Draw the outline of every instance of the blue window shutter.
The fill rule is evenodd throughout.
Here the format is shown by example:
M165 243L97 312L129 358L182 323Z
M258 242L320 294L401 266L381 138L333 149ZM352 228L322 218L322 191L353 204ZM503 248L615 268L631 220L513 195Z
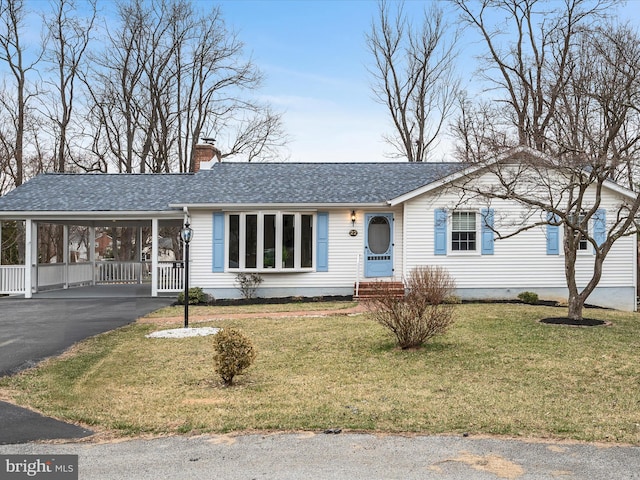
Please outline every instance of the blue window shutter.
M482 209L481 242L482 242L481 249L481 255L492 255L494 252L494 233L493 229L494 223L494 209Z
M434 228L434 255L447 255L447 219L448 217L446 209L435 209Z
M606 211L603 209L598 209L595 214L593 218L593 237L597 245L600 246L603 244L606 238Z
M328 212L317 212L317 231L316 246L317 250L316 255L316 272L328 272L328 236L329 232L328 223Z
M225 236L224 232L225 220L224 213L213 213L213 220L213 272L224 272L224 263L225 251L224 240Z
M547 255L559 255L559 225L553 225L547 224ZM555 221L556 219L555 215L549 212L547 217L549 221Z

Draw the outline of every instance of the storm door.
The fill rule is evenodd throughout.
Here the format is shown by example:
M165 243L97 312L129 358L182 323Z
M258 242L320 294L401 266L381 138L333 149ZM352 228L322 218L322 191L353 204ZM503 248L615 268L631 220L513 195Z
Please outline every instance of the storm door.
M364 273L365 277L387 277L393 275L393 214L389 213L383 213L379 214L365 214L365 232Z

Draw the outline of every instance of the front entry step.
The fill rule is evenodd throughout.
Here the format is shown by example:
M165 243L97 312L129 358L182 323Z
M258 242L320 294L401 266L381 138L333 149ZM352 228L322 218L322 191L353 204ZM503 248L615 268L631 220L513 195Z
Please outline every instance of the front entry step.
M373 282L360 282L357 296L355 290L355 284L354 287L354 300L362 301L363 300L369 300L376 297L379 292L380 281ZM386 287L390 288L388 291L398 298L403 297L405 293L404 284L401 282L394 281L390 282L384 282Z

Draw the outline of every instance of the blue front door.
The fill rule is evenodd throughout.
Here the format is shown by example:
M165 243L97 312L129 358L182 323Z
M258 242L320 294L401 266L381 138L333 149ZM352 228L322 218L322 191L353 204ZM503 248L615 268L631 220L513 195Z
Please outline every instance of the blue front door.
M365 277L387 277L393 275L393 214L389 213L382 213L378 214L365 214L365 232L364 273Z

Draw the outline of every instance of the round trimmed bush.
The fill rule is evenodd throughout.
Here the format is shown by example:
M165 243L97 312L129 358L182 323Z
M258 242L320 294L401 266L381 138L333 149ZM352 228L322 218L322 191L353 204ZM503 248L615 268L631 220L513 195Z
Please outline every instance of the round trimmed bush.
M229 328L219 331L214 337L214 345L215 353L214 358L216 365L215 370L220 376L226 386L231 386L233 382L234 377L243 373L247 368L251 366L256 356L256 351L250 339L237 330Z

